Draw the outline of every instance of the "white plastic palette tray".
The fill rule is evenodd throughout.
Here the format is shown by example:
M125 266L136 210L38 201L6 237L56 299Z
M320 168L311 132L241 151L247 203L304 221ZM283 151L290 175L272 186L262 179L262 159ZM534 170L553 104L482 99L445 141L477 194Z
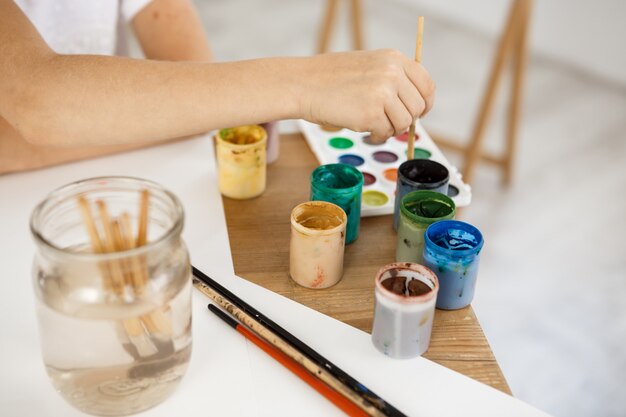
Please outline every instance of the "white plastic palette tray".
M360 133L345 129L334 131L325 130L318 125L302 120L298 120L299 126L313 152L321 164L325 164L342 162L352 164L364 174L364 183L361 216L371 216L393 214L397 174L397 168L407 160L406 154L408 134L392 137L382 144L369 144L363 139L368 137L368 133ZM450 177L448 194L453 200L458 208L469 205L471 201L471 187L464 183L457 168L451 165L421 125L417 122L415 146L417 157L431 159L444 165L449 171Z

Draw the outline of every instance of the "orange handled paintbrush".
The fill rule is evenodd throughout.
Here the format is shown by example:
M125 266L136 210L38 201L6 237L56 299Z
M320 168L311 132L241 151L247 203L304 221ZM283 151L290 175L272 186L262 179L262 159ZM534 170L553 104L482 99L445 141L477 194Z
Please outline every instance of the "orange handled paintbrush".
M211 304L208 305L209 310L215 314L225 322L236 330L288 369L321 394L343 411L350 416L368 416L365 412L349 400L325 384L320 380L307 371L304 367L280 351L275 347L264 341L238 322L215 306Z

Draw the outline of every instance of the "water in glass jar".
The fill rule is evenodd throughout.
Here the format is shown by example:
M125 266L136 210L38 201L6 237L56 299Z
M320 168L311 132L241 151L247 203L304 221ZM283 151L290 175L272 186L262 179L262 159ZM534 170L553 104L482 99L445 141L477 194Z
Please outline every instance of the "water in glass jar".
M43 303L39 304L38 311L44 361L49 375L56 389L70 404L87 413L104 416L133 414L151 407L169 396L184 374L191 354L191 281L186 276L177 281L183 284L179 291L167 302L158 306L132 304L133 314L129 315L129 305L111 303L81 310L63 311L68 295L67 288L55 295L55 291L47 291ZM77 298L87 299L90 294L77 294Z

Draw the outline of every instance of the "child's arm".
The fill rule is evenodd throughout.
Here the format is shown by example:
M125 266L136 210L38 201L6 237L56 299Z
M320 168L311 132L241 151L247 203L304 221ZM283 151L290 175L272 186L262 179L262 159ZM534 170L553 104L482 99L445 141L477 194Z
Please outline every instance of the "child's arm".
M131 22L133 28L146 57L152 59L176 61L180 60L199 61L210 61L210 50L200 22L190 0L153 0L137 14ZM37 146L27 142L0 116L0 174L10 172L36 168L133 149L147 144L131 144L100 146L83 146L61 147Z
M211 61L211 55L210 48L199 17L191 0L153 0L132 19L132 27L146 58L150 59L172 61Z
M85 55L59 55L50 50L30 22L11 0L0 0L0 113L25 139L38 144L64 146L87 144L145 142L200 133L222 127L281 119L304 118L313 122L334 124L362 131L371 131L375 137L382 138L407 129L413 117L420 116L432 105L434 86L424 68L395 51L360 52L322 55L309 58L274 58L219 64L168 62Z

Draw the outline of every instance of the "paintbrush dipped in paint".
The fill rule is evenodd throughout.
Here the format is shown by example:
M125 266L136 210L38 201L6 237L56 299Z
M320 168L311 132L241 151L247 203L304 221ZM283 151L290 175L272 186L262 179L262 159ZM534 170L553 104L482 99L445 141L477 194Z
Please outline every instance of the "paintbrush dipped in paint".
M421 61L421 54L423 33L424 23L424 17L419 15L418 20L415 54L415 61L419 64ZM408 141L407 160L414 159L415 130L416 126L416 122L414 119L410 126L409 130Z

